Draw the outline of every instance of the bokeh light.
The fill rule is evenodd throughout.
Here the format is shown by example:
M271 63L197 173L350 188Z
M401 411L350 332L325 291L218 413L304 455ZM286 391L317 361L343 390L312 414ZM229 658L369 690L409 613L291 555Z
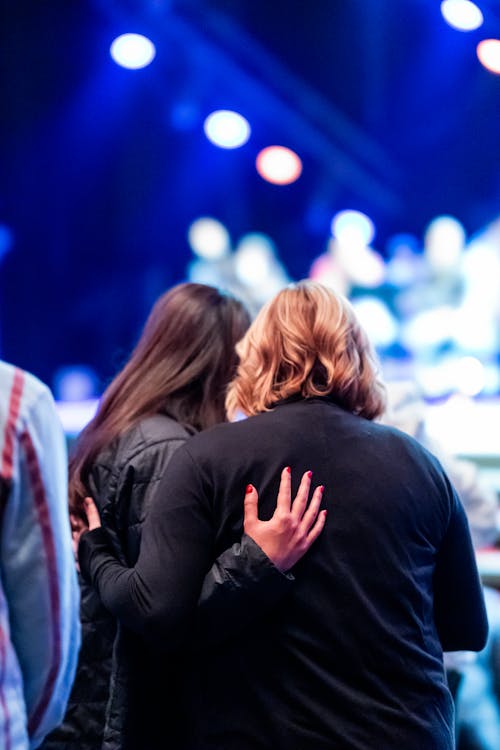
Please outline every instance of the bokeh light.
M500 40L496 39L487 39L480 42L477 47L477 56L482 65L491 72L496 74L500 74Z
M342 244L352 246L366 246L375 238L375 227L371 219L362 212L354 210L345 210L336 214L333 219L331 225L331 231L333 236Z
M95 398L98 393L98 379L97 375L90 367L83 365L74 365L59 368L54 375L54 395L59 401L68 402L77 402L89 400Z
M424 245L426 257L431 267L437 271L448 271L456 268L465 244L466 235L462 225L456 218L449 216L439 216L432 221L427 228L424 237Z
M452 340L456 317L454 307L443 305L429 309L424 309L403 323L401 339L405 347L416 353L434 349Z
M398 323L383 300L376 297L367 295L353 300L352 305L360 322L374 346L378 348L383 348L388 347L396 341L398 333Z
M256 161L256 167L258 172L262 178L271 183L279 185L286 185L295 182L300 176L302 172L302 162L298 155L290 149L280 146L270 146L259 152Z
M315 259L311 266L309 273L310 278L321 283L339 293L348 296L351 288L351 285L344 271L334 259L331 251L322 254Z
M386 270L386 266L382 257L371 248L363 244L349 244L341 242L338 239L332 238L329 243L329 248L335 261L352 284L372 289L382 284L385 278Z
M235 272L238 279L245 284L251 286L260 284L264 282L272 271L273 260L275 251L273 243L268 236L260 233L252 233L246 235L240 240L235 255Z
M479 28L483 22L483 14L477 5L469 0L444 0L441 4L441 13L448 24L454 28L463 31L470 31Z
M193 222L188 229L188 242L193 252L200 257L209 260L216 260L222 258L227 255L230 249L230 239L229 232L223 224L215 219L210 217L201 217Z
M133 33L127 33L116 38L112 43L110 49L110 53L113 60L120 66L130 69L139 69L147 66L154 60L156 53L155 45L146 37L142 35Z
M218 110L209 115L205 120L204 125L204 131L208 139L214 144L221 148L232 149L240 147L248 141L251 131L248 121L241 115L236 112L228 110Z
M404 287L414 284L422 276L423 270L423 260L419 250L419 242L415 236L408 234L399 234L391 237L387 244L386 249L389 258L386 270L386 278L387 282L397 287Z

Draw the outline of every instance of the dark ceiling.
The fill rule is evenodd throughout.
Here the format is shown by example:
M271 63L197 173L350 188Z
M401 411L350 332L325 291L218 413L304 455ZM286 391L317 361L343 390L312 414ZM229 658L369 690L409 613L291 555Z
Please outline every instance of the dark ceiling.
M87 362L106 380L130 347L154 298L167 286L184 278L190 254L186 239L187 225L199 215L212 215L224 222L235 239L246 231L265 231L274 238L281 259L294 279L306 275L314 258L324 250L332 214L344 208L357 208L371 215L378 229L375 247L384 254L390 236L406 231L420 238L430 219L445 212L460 218L470 235L500 214L500 77L487 72L476 59L475 46L482 37L500 37L500 12L497 2L482 3L486 24L477 32L461 33L444 24L437 0L274 0L267 2L244 0L42 0L3 2L0 29L2 113L0 127L0 221L13 232L13 243L0 268L2 356L30 369L50 383L57 366ZM202 131L203 118L215 108L237 108L252 122L252 139L237 151L219 150L207 141ZM254 171L256 151L272 142L290 146L302 156L304 168L300 181L284 188L267 184ZM154 64L138 72L121 69L111 61L108 51L113 37L128 30L147 33L158 47Z

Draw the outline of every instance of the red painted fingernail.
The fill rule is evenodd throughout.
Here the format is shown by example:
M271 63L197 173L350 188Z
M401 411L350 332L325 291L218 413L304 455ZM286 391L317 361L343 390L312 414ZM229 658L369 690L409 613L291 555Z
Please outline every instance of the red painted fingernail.
M311 478L313 474L313 472L312 471L308 471L307 474L308 477Z
M248 484L246 488L246 494L248 494L253 491L253 486L250 484Z
M287 472L290 473L291 473L291 467L287 466L286 469Z
M322 484L319 488L320 492L323 493L325 488Z
M326 517L328 512L327 510L323 510L324 517L325 515Z

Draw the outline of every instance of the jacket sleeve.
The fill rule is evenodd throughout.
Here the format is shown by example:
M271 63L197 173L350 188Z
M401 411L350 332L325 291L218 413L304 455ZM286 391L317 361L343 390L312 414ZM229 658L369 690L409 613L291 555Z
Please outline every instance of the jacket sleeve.
M20 426L16 472L2 522L1 553L2 574L8 605L12 640L22 672L31 749L37 747L45 735L62 721L74 676L80 640L79 607L79 592L72 548L67 499L67 461L65 439L52 397L48 389L44 389L33 403L26 418Z
M238 634L267 611L275 607L292 588L294 579L293 574L281 572L252 538L244 534L240 543L235 544L219 556L204 579L196 613L195 628L195 638L202 644L219 642L227 638Z
M468 523L464 509L453 487L447 481L447 486L451 502L451 509L449 523L441 546L437 554L434 578L434 598L435 620L443 651L459 651L464 650L479 651L485 646L488 634L488 624L481 583L478 572Z
M288 591L292 577L281 574L253 541L247 537L222 554L212 566L214 555L213 523L211 516L209 491L201 480L187 447L183 446L176 453L165 476L160 482L144 524L140 553L135 568L128 569L113 557L107 532L101 528L83 535L78 549L81 571L97 588L104 605L127 626L169 648L175 648L192 626L199 635L205 627L209 641L220 625L224 630L217 634L218 639L225 632L231 632L231 623L223 627L223 618L230 612L233 624L242 619L241 606L248 612L255 611L256 606L269 606L279 593ZM195 613L200 599L200 614Z

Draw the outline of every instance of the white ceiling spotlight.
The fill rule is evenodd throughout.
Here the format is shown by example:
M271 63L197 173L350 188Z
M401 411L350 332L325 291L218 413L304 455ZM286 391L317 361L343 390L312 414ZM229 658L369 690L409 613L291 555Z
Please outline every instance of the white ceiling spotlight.
M130 69L139 69L147 66L154 60L156 53L155 45L146 37L140 34L132 33L127 33L119 36L112 43L110 49L110 53L113 60L120 66Z

